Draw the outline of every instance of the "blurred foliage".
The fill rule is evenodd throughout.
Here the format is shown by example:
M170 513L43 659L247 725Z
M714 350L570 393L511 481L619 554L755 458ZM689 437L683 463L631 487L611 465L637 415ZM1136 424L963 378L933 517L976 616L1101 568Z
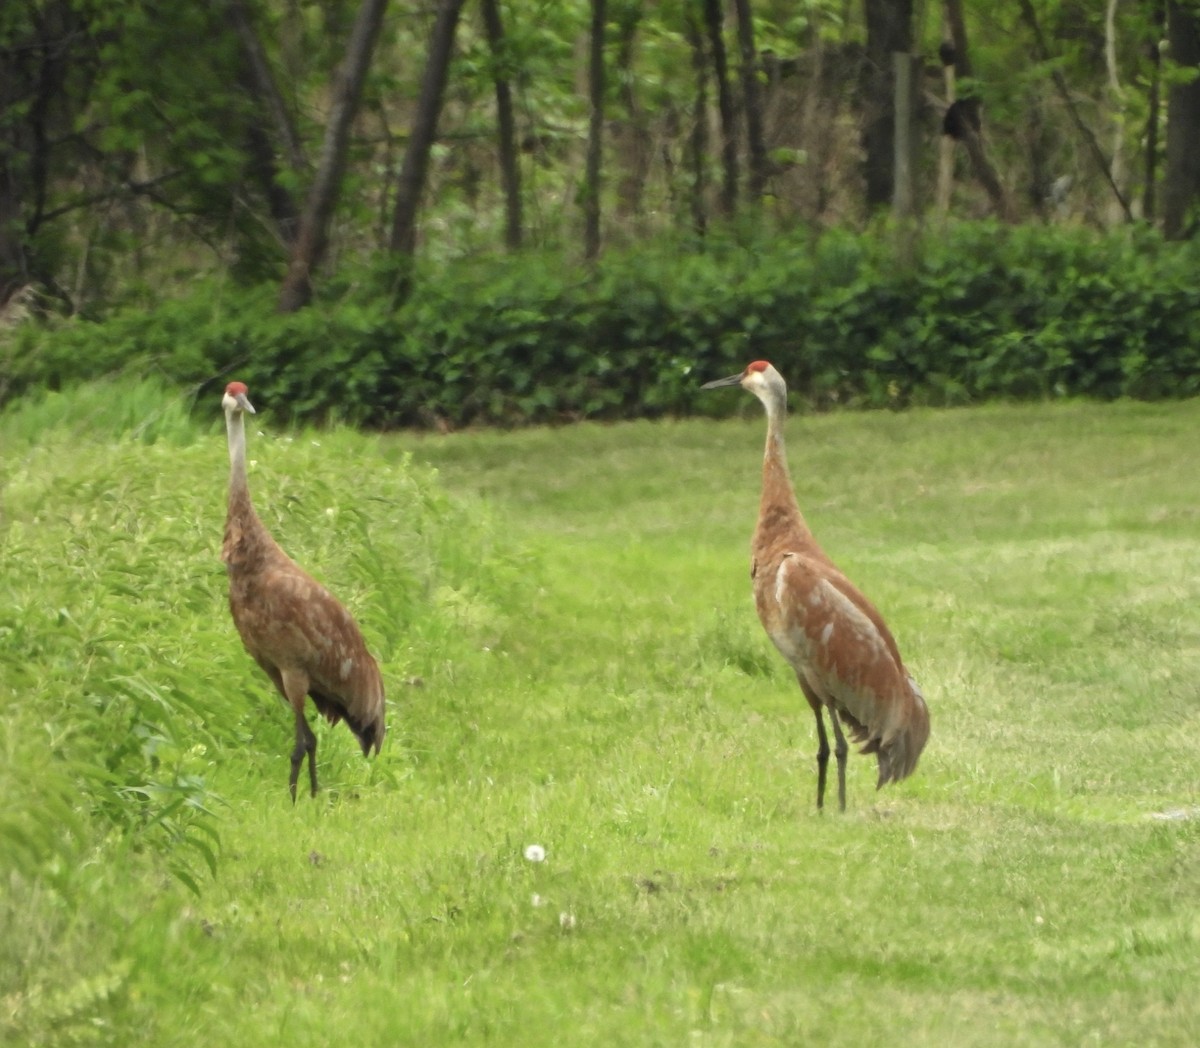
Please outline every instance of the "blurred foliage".
M248 0L244 6L298 145L292 156L274 106L257 94L228 4L163 7L144 0L41 0L7 5L0 19L0 146L5 154L7 222L0 231L0 282L36 287L43 311L94 316L121 304L156 305L166 293L186 292L198 274L219 272L247 285L281 280L286 265L289 221L280 217L281 198L301 202L324 137L332 88L358 0L300 3ZM588 108L579 58L590 20L585 0L504 0L504 43L494 55L476 9L462 18L421 219L421 253L436 262L493 251L502 245L506 218L496 155L495 70L510 76L515 104L526 243L578 253L577 193ZM1115 12L1113 48L1120 91L1111 85L1105 63L1105 6L1032 1L1051 53L1048 61L1031 61L1032 35L1015 6L966 5L974 75L958 87L984 103L989 154L1024 218L1045 218L1050 187L1065 177L1073 187L1053 219L1108 225L1114 200L1051 83L1051 73L1064 76L1093 135L1124 158L1126 195L1140 196L1150 116L1161 97L1157 43L1163 33L1156 8L1124 4ZM758 0L752 5L767 106L768 148L776 161L760 218L781 231L797 224L859 226L864 222L861 164L862 7L825 0ZM693 203L714 216L720 135L711 134L701 164L691 164L689 140L714 114L698 114L695 54L688 35L692 0L642 4L610 3L605 239L610 246L677 234L694 225ZM392 4L370 68L320 280L340 280L361 261L385 255L390 202L420 82L433 9L427 4ZM926 7L914 30L924 69L919 180L932 186L945 90L937 54L944 30L936 7ZM952 212L960 216L985 215L989 205L960 156ZM1166 63L1167 80L1184 74ZM726 41L736 55L732 23Z
M1200 292L1195 285L1196 247L1165 243L1145 230L1103 234L1079 228L1001 227L985 223L954 225L926 233L904 257L892 235L834 232L745 240L711 238L702 246L678 241L609 253L591 273L563 268L556 258L538 253L425 267L406 300L394 307L385 272L361 271L304 313L281 317L270 310L273 288L238 289L216 281L156 310L119 312L103 323L71 322L48 328L25 325L8 342L8 397L115 373L157 374L179 386L211 390L236 372L274 412L305 422L344 421L371 427L503 425L724 411L731 402L697 395L699 383L765 357L781 368L796 398L812 407L967 403L990 399L1074 396L1159 398L1200 393Z

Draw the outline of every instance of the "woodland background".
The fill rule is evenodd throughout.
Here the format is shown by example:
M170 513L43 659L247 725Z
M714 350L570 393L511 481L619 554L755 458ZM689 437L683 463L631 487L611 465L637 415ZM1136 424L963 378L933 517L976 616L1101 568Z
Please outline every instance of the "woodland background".
M264 396L302 418L342 417L378 426L515 422L692 411L695 380L769 355L810 403L952 403L985 397L1075 393L1157 396L1196 391L1193 231L1200 167L1200 4L1151 0L1080 3L881 0L793 3L762 0L338 2L227 0L166 10L144 1L38 0L0 15L0 302L4 303L0 399L131 366L196 386L236 369Z

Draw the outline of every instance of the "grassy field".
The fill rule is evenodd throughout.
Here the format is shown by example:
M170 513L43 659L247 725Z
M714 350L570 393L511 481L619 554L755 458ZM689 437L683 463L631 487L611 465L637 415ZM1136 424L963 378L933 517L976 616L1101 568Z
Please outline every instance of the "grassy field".
M847 813L816 813L813 716L755 620L747 572L764 423L747 396L745 419L434 436L275 432L265 403L250 430L251 482L260 512L285 547L352 606L385 667L391 729L381 756L366 763L346 730L318 727L322 793L291 806L286 790L291 719L240 647L228 617L219 551L227 463L218 410L101 392L25 408L0 419L0 703L0 847L0 1038L15 1044L211 1045L1195 1045L1200 1039L1200 482L1195 465L1200 403L1018 406L792 418L788 449L801 503L823 546L881 607L930 703L933 736L914 778L876 794L871 761L851 757Z

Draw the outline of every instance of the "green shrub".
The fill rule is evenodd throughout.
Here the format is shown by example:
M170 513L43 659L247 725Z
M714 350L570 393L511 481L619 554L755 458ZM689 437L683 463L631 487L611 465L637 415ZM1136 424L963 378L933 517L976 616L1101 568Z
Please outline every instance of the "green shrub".
M702 246L668 242L608 254L592 271L565 266L561 257L533 253L424 267L399 307L392 303L385 267L339 286L337 293L290 317L274 313L274 288L231 289L226 283L201 286L186 300L164 302L155 312L117 313L103 322L20 329L0 351L9 361L1 398L106 375L158 373L171 383L207 389L236 374L276 411L305 421L343 420L372 427L510 425L588 418L609 419L727 410L729 401L697 396L699 381L738 369L752 358L769 358L784 372L796 396L813 406L951 404L997 398L1179 396L1200 392L1200 292L1195 283L1196 247L1162 242L1154 233L962 224L924 234L911 264L900 264L889 235L795 234L745 245L712 237Z

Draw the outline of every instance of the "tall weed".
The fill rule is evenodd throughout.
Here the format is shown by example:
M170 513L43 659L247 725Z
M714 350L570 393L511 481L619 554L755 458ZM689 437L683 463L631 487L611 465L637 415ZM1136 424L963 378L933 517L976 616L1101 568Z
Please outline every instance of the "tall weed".
M152 384L116 385L107 382L18 404L0 417L10 453L0 467L0 557L8 567L0 584L0 729L6 809L0 820L1 873L51 868L112 832L137 849L159 853L173 874L194 889L217 862L220 800L210 790L215 763L275 756L255 734L265 703L275 703L269 684L243 651L230 621L220 552L228 468L223 430L188 419L181 402ZM430 469L417 469L406 455L386 460L372 441L347 430L272 433L268 402L258 398L264 411L250 425L251 484L259 514L286 550L332 588L358 617L395 696L398 682L419 675L426 645L470 646L502 629L507 603L523 576L496 543L493 526L481 509L448 500Z
M220 783L277 794L281 816L290 808L283 769L291 718L241 645L229 616L225 573L219 559L229 464L216 401L202 403L209 419L189 419L183 401L151 383L102 383L19 403L0 415L6 453L0 461L0 742L0 882L6 887L0 907L0 1041L27 1044L108 1042L97 1018L120 1006L131 971L119 944L100 937L90 925L112 880L133 871L163 892L168 876L200 895L220 868L224 805ZM408 694L432 666L468 656L501 634L531 581L528 560L508 554L482 508L446 497L434 472L349 430L276 432L269 399L255 395L260 412L250 424L250 482L259 514L284 548L331 588L355 614L383 669L390 707L390 746L404 751ZM319 728L328 794L338 793L338 762L364 766L349 732ZM382 762L366 766L369 783Z
M45 442L51 434L69 435L78 440L94 440L106 437L127 439L149 444L161 441L185 445L195 440L197 431L191 415L195 393L174 391L162 378L150 379L125 375L107 378L72 387L69 392L46 388L36 390L11 404L0 416L0 445L11 449Z

